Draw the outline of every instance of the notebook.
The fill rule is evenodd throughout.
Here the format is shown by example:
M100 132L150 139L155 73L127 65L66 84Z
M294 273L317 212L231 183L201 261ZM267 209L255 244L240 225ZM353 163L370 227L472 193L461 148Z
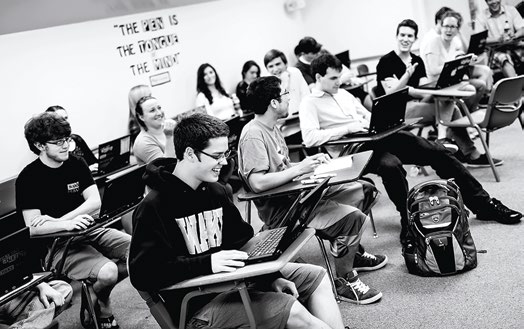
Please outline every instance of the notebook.
M445 63L437 81L435 81L422 85L417 88L422 89L428 89L433 90L445 88L460 83L463 79L464 75L468 73L469 66L471 62L473 55L469 54L452 60Z
M15 193L15 187L16 177L12 177L14 178L7 179L1 182L0 183L0 217L12 212L16 210Z
M483 53L485 53L484 52L486 48L486 42L488 35L488 30L485 30L471 35L469 45L467 52L469 54L474 54L479 55Z
M306 228L312 219L311 215L323 196L330 177L327 177L313 189L307 193L303 192L294 202L284 217L283 222L287 226L260 232L248 241L240 250L246 252L251 256L243 262L246 264L258 263L273 260L279 257ZM260 253L254 252L260 247L264 247L264 252Z
M143 199L145 190L145 184L141 177L144 174L146 165L135 166L117 174L106 182L103 189L102 200L100 211L93 214L92 215L96 223L104 222L116 216L138 204Z
M19 287L32 280L33 276L32 271L35 261L30 255L30 235L28 226L11 233L9 233L1 238L0 239L0 293L3 294L7 293ZM1 232L1 234L5 234L5 232Z
M98 170L97 175L101 175L111 173L123 168L129 165L130 161L131 143L131 135L127 135L116 139L99 145L98 150Z
M398 126L402 124L405 120L406 105L408 100L408 87L397 91L374 99L372 106L372 112L368 131L352 133L348 137L363 137L372 136Z

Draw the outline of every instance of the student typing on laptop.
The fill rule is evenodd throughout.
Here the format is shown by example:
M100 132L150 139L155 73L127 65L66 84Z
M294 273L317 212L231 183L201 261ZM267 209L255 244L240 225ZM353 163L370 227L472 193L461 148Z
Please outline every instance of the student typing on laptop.
M423 122L430 123L435 122L435 99L422 95L413 90L427 81L425 66L421 58L411 52L411 48L417 39L418 27L414 20L406 19L399 23L397 27L397 49L380 58L377 68L377 92L379 96L397 91L408 86L411 98L406 107L406 118L423 117ZM478 151L465 128L449 128L449 135L455 141L463 156L464 162L473 167L490 167L487 157ZM445 121L455 120L463 116L451 101L441 101L441 117ZM450 149L453 142L446 138L448 132L445 126L438 125L437 142ZM496 165L502 164L503 160L493 159Z
M58 114L45 112L30 119L24 127L25 136L31 150L39 157L24 168L16 180L16 199L17 209L22 213L26 226L30 227L31 236L86 229L94 220L88 214L100 207L100 196L89 170L84 161L68 153L71 130L69 123ZM119 278L124 278L127 274L125 267L130 236L114 229L101 228L92 231L73 243L65 260L63 273L73 280L88 280L92 285L97 313L102 328L117 327L110 306L110 293ZM64 253L63 242L54 254L45 256L53 258L52 268L56 268Z
M180 121L174 131L174 138L177 158L164 158L153 161L147 168L145 180L152 190L138 207L133 217L133 235L130 250L129 266L131 283L140 291L155 291L181 281L203 275L222 272L230 272L244 265L247 254L239 250L253 235L253 228L243 220L238 210L229 198L223 185L217 183L220 170L227 162L229 128L224 122L206 114L195 114ZM308 264L288 263L280 272L258 278L249 292L254 313L257 314L257 323L269 328L283 327L290 328L343 328L340 311L330 290L330 285L324 270L320 267ZM190 316L189 328L211 327L216 328L234 328L247 326L249 322L237 291L223 292L214 298L203 299L199 309ZM180 304L183 296L187 291L174 290L161 292L174 321L178 323Z
M259 193L287 183L304 174L311 174L322 162L329 161L329 156L320 153L307 158L299 163L291 163L284 139L276 125L279 119L287 116L290 99L279 78L272 76L258 78L250 84L247 95L256 117L244 126L239 143L239 169L243 179L254 193ZM368 207L374 200L375 187L368 183L352 183L357 185L342 184L329 188L317 207L309 226L315 228L319 236L330 241L332 254L334 258L337 277L335 281L339 296L348 301L359 304L367 304L377 301L382 297L382 293L364 284L355 270L366 271L380 269L387 264L387 256L368 254L359 246L367 216L360 210ZM279 197L265 198L254 200L261 220L270 228L280 227L287 211L297 196L287 195Z
M407 193L409 188L403 164L430 165L441 178L455 178L456 182L460 188L466 205L473 213L477 214L477 219L495 220L504 224L512 224L520 222L522 214L506 207L499 201L489 196L482 186L457 159L450 154L443 146L426 140L407 131L400 131L394 134L374 142L367 143L361 150L374 150L373 155L366 169L367 172L374 173L382 177L386 191L400 213L402 227L400 238L403 245L407 243L406 238L407 213L406 208ZM346 91L339 89L340 81L341 63L337 58L331 55L323 55L312 61L312 71L316 79L316 86L311 95L302 102L300 110L300 122L304 143L309 147L321 145L329 141L339 139L346 135L363 129L369 125L368 119L363 115L365 109Z
M458 13L454 11L447 11L442 15L441 26L441 33L438 38L432 38L429 42L426 50L421 55L426 67L429 79L436 80L441 72L445 62L456 58L463 55L465 50L463 44L453 42L454 39L462 25L462 16ZM476 88L477 93L464 101L471 112L477 110L480 99L491 89L492 79L492 73L488 66L480 64L473 64L470 69L468 82Z

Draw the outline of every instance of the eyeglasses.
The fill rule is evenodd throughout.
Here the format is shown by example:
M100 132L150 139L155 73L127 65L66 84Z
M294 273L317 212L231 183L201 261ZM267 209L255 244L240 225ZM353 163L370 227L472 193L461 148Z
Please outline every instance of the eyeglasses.
M59 147L62 147L65 143L69 144L72 140L72 137L69 136L69 137L62 138L57 140L52 140L45 142L47 143L55 145Z
M458 26L450 25L443 25L442 28L447 29L453 30L458 28Z
M208 156L219 162L220 162L225 159L229 158L230 154L231 156L231 152L232 151L228 150L225 152L218 155L212 154L207 153L201 150L197 152L199 152Z

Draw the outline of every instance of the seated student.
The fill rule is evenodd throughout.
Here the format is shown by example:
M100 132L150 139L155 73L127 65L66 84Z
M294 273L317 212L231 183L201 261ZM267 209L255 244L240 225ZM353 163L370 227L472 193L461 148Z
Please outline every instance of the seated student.
M43 282L39 284L32 290L23 293L8 302L4 304L0 305L0 328L15 328L19 329L42 328L46 328L52 324L53 319L69 306L72 296L72 287L64 281L55 280L48 282Z
M88 165L90 170L94 172L98 170L98 160L93 153L83 138L79 135L75 134L71 134L72 141L69 149L71 153L76 156L84 159ZM48 107L45 112L53 112L64 118L66 120L68 120L68 115L66 110L62 107L58 105Z
M136 115L135 111L137 103L142 97L148 96L152 96L151 88L146 85L136 85L130 89L128 95L129 115L128 130L131 136L133 144L135 139L140 132L140 125L136 119Z
M272 49L265 54L264 59L264 65L270 74L279 78L282 82L282 88L289 93L289 115L298 114L299 106L302 99L310 93L309 89L302 75L298 69L294 67L288 67L288 62L286 57L283 52L275 49Z
M146 164L159 157L175 157L173 142L173 130L176 124L175 120L165 119L165 114L157 99L151 96L144 96L137 102L135 110L136 120L141 127L141 131L136 138L133 147L133 153L137 159L138 164Z
M300 70L310 89L314 88L315 80L311 73L311 61L323 53L330 53L323 49L322 50L322 45L313 38L311 37L304 37L299 42L294 51L298 61L295 67ZM348 91L359 99L369 111L371 108L371 98L362 86L358 88L352 88ZM343 66L343 73L341 79L342 84L349 85L349 86L362 83L361 79L355 77L354 73L350 71L347 67Z
M198 69L197 74L197 92L198 92L195 103L195 107L205 106L207 113L216 117L222 120L227 120L234 116L236 112L233 101L222 86L220 79L214 67L207 63L203 63Z
M101 203L98 189L84 161L68 153L71 130L69 123L57 114L44 112L31 118L24 127L25 135L29 148L39 157L21 171L16 181L16 209L22 213L25 223L30 229L31 236L35 236L65 231L72 231L85 229L93 223L93 219L89 214L100 208ZM125 266L130 239L129 235L114 229L99 228L73 242L64 263L64 274L72 280L88 280L92 284L93 296L102 328L116 328L111 306L110 293L120 277L124 278L127 274ZM52 269L56 267L64 255L64 244L60 244L53 255L47 254L46 259L52 258Z
M488 30L488 35L487 42L509 41L524 36L524 20L514 6L506 5L502 5L500 0L486 0L488 8L481 12L477 17L475 29L478 31ZM510 77L517 76L515 65L521 66L524 57L523 52L524 47L520 44L511 49L505 51L501 50L495 52L492 63L492 67L501 69L504 77Z
M482 186L469 172L465 167L442 146L415 135L407 131L401 131L375 142L370 142L363 146L362 150L370 149L374 151L373 155L366 168L367 172L374 173L382 177L386 191L400 213L402 230L400 236L402 245L406 244L407 213L406 204L408 189L408 184L403 164L430 165L441 178L454 178L461 191L466 206L482 220L494 220L504 224L515 224L520 222L522 214L507 207L498 200L489 196ZM340 82L341 62L333 55L323 55L312 61L312 71L316 78L316 86L311 95L302 102L300 112L300 124L305 145L308 147L321 145L329 141L339 139L349 134L360 131L365 131L369 126L369 114L355 98L343 89L339 89Z
M320 153L305 159L299 163L291 163L286 144L280 130L276 128L277 120L287 116L289 97L280 80L275 77L263 77L253 81L248 90L248 97L255 113L255 118L246 125L242 132L239 145L239 163L240 173L253 192L259 193L284 184L301 175L311 173L322 161L329 161L329 157L325 154ZM359 244L367 217L358 207L363 208L373 202L374 186L362 186L362 190L355 191L342 184L329 188L315 211L310 227L315 228L319 236L330 241L332 254L335 260L337 293L345 300L359 304L367 304L381 299L382 293L362 283L356 270L376 270L386 265L388 257L380 255L372 255L359 249ZM283 217L293 202L293 196L254 200L261 219L268 228L281 227Z
M377 79L379 82L377 89L379 95L388 94L406 87L407 86L416 88L427 81L425 67L421 58L411 52L412 46L417 39L418 27L414 20L406 19L399 23L397 27L397 49L380 58L377 68ZM489 167L490 165L485 154L480 154L467 132L466 128L450 128L450 135L456 142L460 149L466 163L472 167ZM435 122L435 107L434 100L425 98L420 101L418 100L424 95L418 95L411 87L409 93L412 98L407 104L406 113L406 118L410 118L423 117L424 122L430 123ZM441 102L440 115L446 122L452 119L457 119L462 116L459 110L455 108L453 102ZM446 133L445 128L437 142L442 144L446 147L447 139L443 139ZM493 159L495 165L501 165L503 160Z
M260 76L261 71L259 66L254 60L250 60L245 62L242 68L242 78L243 80L238 83L236 89L236 94L240 102L241 109L245 112L251 112L248 105L246 97L247 89L250 83Z
M459 43L453 42L462 24L462 17L459 13L452 11L447 11L442 16L440 37L429 40L427 52L421 54L427 70L428 76L431 81L437 80L441 72L445 62L452 60L464 54L464 50ZM464 101L471 112L476 111L480 100L489 89L492 72L486 65L476 64L472 64L470 69L468 82L475 87L477 93Z
M130 250L130 280L134 287L143 291L155 291L184 280L207 274L233 271L243 266L248 254L238 249L253 236L253 228L243 220L238 210L227 196L224 187L217 183L219 169L227 163L229 130L226 124L209 115L196 114L180 121L174 131L177 159L161 159L154 161L146 170L145 181L153 189L138 207L133 216L133 235ZM250 290L251 304L261 328L343 328L340 312L331 292L329 282L323 269L314 265L290 263L279 272L256 279ZM248 326L248 320L237 290L210 296L203 296L198 310L190 316L189 328L239 328ZM168 309L177 323L182 298L188 291L162 291ZM208 229L193 231L186 228L197 224Z

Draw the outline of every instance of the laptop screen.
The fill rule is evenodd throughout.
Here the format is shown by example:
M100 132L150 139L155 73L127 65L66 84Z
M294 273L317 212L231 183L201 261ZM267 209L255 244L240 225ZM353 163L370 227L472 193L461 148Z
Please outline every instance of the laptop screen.
M139 203L143 198L145 190L145 184L141 177L144 174L146 165L141 166L137 166L130 170L114 178L107 181L104 188L102 198L102 203L100 213L100 218L109 216L110 217L126 210Z
M382 132L399 125L403 123L405 119L405 112L408 99L408 88L405 88L398 91L374 99L373 101L372 112L369 129L370 133L377 133Z
M31 261L30 252L30 241L29 230L28 226L0 238L0 293L4 294L24 284L32 279L32 270L34 265Z
M99 161L99 166L98 170L100 174L106 174L120 169L130 164L131 136L127 135L122 137L99 145L98 151Z
M472 53L477 55L482 54L485 50L486 42L488 35L488 30L486 30L478 33L472 34L470 38L470 41L467 53Z
M0 217L4 215L12 212L16 210L15 193L15 187L16 177L14 177L0 182Z
M336 54L335 55L342 63L344 65L348 68L350 68L351 62L349 49L344 51Z
M439 78L436 86L439 88L443 88L458 84L462 81L464 76L468 73L469 68L473 55L467 55L452 60L445 63Z

